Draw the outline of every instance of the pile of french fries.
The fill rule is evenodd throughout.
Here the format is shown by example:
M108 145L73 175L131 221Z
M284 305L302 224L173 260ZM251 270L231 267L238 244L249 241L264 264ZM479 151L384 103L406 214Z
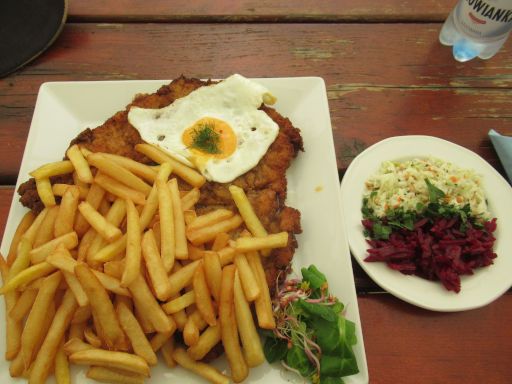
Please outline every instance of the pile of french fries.
M272 248L285 247L288 242L288 233L268 234L257 217L243 190L233 185L229 189L238 212L220 208L196 212L195 207L200 198L200 187L206 182L202 175L149 144L140 144L135 148L159 165L149 166L124 157L103 153L93 153L74 144L67 150L67 160L47 164L33 171L39 196L45 207L37 216L29 211L22 219L13 238L7 259L1 257L0 268L4 284L0 291L4 295L6 308L6 359L10 361L11 377L27 377L30 383L44 383L53 372L58 384L70 382L69 363L89 366L87 376L102 382L119 383L141 383L150 376L150 367L157 364L159 352L169 368L178 365L203 377L213 383L241 382L247 377L249 368L262 364L264 357L257 327L272 330L275 326L269 292L261 260ZM221 342L230 367L229 377L202 361ZM72 173L74 184L51 184L50 177Z

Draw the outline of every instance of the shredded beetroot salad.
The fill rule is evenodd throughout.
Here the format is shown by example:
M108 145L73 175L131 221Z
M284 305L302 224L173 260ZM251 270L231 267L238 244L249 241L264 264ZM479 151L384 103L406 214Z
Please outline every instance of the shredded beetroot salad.
M371 247L365 260L369 262L384 262L391 268L408 275L413 274L426 279L440 281L446 289L458 293L461 289L460 275L472 275L474 269L491 265L497 256L492 250L496 238L492 235L496 230L496 219L491 217L480 178L473 170L460 168L448 162L433 159L416 159L399 162L386 161L382 163L379 171L367 180L362 207L364 232Z
M496 228L496 219L484 222L482 228L475 228L469 222L461 232L462 220L458 217L448 218L438 217L433 219L423 218L414 223L414 229L399 228L392 231L387 239L367 239L368 244L373 248L368 249L369 256L364 260L370 262L380 261L386 262L389 267L405 274L413 274L431 280L439 280L447 290L459 292L461 287L460 280L460 275L473 275L473 269L491 265L496 255L493 251L494 238L493 233ZM366 218L361 222L372 238L375 221Z

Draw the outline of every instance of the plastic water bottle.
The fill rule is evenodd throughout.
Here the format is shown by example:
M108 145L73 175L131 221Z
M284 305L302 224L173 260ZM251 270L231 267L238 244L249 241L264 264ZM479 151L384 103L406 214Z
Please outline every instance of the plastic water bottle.
M442 44L453 47L453 55L456 60L463 62L470 60L478 56L480 59L488 59L495 55L506 40L512 28L512 0L459 0L459 1L448 17L444 24L440 33L439 39Z

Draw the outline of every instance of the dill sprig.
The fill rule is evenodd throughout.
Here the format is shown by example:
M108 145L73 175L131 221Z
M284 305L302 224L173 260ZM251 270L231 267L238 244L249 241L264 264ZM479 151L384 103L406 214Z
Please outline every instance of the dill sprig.
M204 123L195 128L192 134L192 143L189 147L197 149L210 154L216 154L220 153L219 145L220 141L220 134L215 131L213 123Z

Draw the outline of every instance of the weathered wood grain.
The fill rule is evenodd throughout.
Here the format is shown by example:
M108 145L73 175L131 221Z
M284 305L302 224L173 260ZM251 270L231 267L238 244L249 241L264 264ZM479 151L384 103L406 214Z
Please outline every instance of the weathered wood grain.
M171 24L69 24L53 47L33 63L20 71L0 81L0 140L4 145L0 155L0 183L13 185L18 170L39 86L45 81L82 80L166 79L183 74L196 77L224 77L236 72L252 77L319 76L326 80L339 167L342 172L354 156L367 146L389 136L404 134L431 134L453 141L478 153L497 167L496 156L486 136L487 129L494 128L505 134L512 134L512 118L510 114L510 89L512 85L512 57L508 55L510 43L491 60L460 64L452 60L450 50L437 42L439 24L338 24L290 24L285 27L273 24ZM394 38L398 43L391 46L387 43Z
M504 325L503 320L512 317L512 294L509 293L483 308L465 312L453 313L437 313L421 309L403 302L387 294L382 294L359 297L359 305L371 383L413 383L417 384L444 383L478 383L501 384L509 383L512 376L512 366L510 362L512 358L512 328Z
M3 236L8 215L14 190L12 187L0 187L0 240Z
M313 0L291 1L279 0L245 0L241 1L227 0L218 1L200 0L191 1L187 0L152 0L148 1L126 0L69 0L69 18L73 21L126 21L191 22L300 22L308 21L321 22L358 21L379 21L383 22L398 21L440 21L444 20L456 1L425 0L412 2L405 0L384 0L380 1L364 0L329 0L321 1Z

